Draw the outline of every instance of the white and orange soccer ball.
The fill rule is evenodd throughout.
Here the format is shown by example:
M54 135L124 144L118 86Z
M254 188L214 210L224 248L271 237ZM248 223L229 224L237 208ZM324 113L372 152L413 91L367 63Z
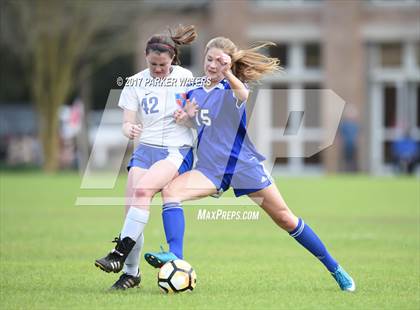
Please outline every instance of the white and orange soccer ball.
M196 286L197 278L196 274L194 270L189 263L183 260L177 260L168 262L161 267L158 274L158 285L161 290L165 293L175 293L187 291L192 291Z

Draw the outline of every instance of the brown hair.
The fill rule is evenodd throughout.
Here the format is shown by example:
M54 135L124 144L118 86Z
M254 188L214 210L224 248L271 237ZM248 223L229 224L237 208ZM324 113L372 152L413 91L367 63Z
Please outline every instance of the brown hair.
M189 44L194 41L197 35L194 25L186 26L179 25L173 30L168 28L169 35L165 34L158 34L154 35L147 41L146 50L146 55L148 55L151 51L159 53L169 53L170 57L174 57L172 64L180 64L179 57L179 46Z
M281 71L280 62L277 58L268 57L259 52L258 51L262 48L275 45L273 42L263 42L245 50L239 50L236 46L230 39L223 37L216 37L209 41L206 46L206 55L210 48L217 48L222 50L232 58L232 72L237 78L244 82L256 81L260 79L265 75L271 73L277 72Z

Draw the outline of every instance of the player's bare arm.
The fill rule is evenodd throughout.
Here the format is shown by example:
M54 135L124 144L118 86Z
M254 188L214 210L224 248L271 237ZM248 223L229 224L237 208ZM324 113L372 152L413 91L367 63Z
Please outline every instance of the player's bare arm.
M249 91L246 87L244 83L237 78L233 73L231 69L232 65L230 56L226 54L221 54L223 55L217 58L217 59L221 65L221 69L222 73L224 76L229 82L231 86L236 98L241 102L243 102L247 100L248 99Z
M126 109L124 109L123 122L122 128L123 134L131 140L139 137L142 131L142 125L139 123L137 123L137 112Z

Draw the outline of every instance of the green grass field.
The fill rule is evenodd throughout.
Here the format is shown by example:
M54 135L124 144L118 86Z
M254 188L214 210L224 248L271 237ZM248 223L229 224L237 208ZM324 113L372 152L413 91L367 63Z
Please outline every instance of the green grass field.
M93 260L105 254L114 246L110 242L119 231L123 220L122 207L75 206L76 195L80 195L80 178L74 174L51 176L34 173L1 173L1 238L0 293L2 309L92 308L121 309L147 309L151 308L184 309L188 308L217 309L259 308L290 309L420 309L420 244L419 233L420 187L418 178L372 178L360 176L280 179L277 183L290 207L317 231L331 252L354 278L357 283L357 292L353 294L342 293L321 264L285 233L279 230L261 210L259 221L198 221L198 209L216 210L222 206L200 206L200 200L193 206L186 206L187 228L185 244L186 259L195 267L198 277L198 283L195 292L176 295L163 295L156 285L157 272L142 261L142 283L140 288L122 292L108 292L107 288L116 280L117 275L105 273L94 267ZM153 206L151 219L145 231L145 251L154 250L165 243L159 207ZM109 195L121 195L125 182L123 178ZM226 206L225 210L259 210L255 207Z

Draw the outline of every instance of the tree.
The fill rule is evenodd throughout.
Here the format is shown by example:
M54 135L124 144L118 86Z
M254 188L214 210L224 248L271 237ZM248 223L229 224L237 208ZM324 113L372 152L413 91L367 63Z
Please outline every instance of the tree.
M92 71L92 67L105 63L117 55L134 50L135 26L143 12L141 3L132 1L94 1L17 0L1 3L1 37L2 43L12 50L23 61L27 75L23 77L26 81L31 90L31 96L36 108L38 119L39 136L43 147L45 171L54 171L58 169L59 141L59 125L58 112L76 86L77 80Z

